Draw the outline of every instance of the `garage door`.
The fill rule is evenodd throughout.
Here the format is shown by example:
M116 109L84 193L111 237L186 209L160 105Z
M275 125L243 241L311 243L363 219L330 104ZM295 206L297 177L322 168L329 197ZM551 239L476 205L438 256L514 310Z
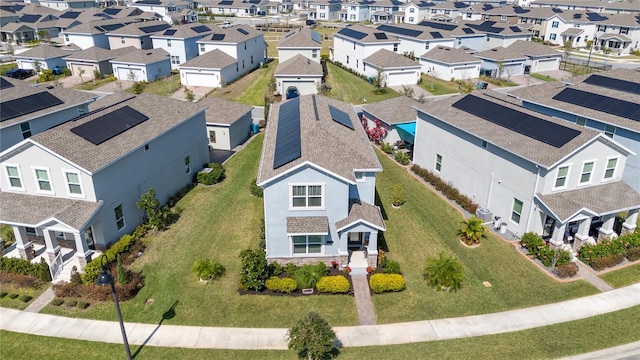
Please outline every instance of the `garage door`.
M555 59L550 59L548 60L539 60L536 69L534 70L538 72L547 71L557 70L559 69L559 65L557 60Z
M214 74L210 74L192 73L187 72L185 75L185 86L191 86L216 87L216 80L215 82L216 77Z
M394 72L388 73L387 82L386 86L396 86L413 84L417 84L417 77L415 71L408 72Z
M128 68L118 68L118 78L121 80L131 80L131 73L133 73L135 77L133 81L139 81L144 80L144 78L140 69Z
M515 65L511 65L505 66L502 73L502 77L505 78L511 76L518 75L522 75L523 73L523 69L520 63Z
M35 69L35 66L34 62L26 61L25 62L24 60L20 62L20 68L27 70L31 70Z
M91 78L93 77L94 67L89 65L72 64L71 67L72 75L79 76L82 69L84 72L82 76L87 78Z
M287 89L292 86L296 87L301 95L317 94L317 89L314 81L287 81L283 83L283 92L286 92Z

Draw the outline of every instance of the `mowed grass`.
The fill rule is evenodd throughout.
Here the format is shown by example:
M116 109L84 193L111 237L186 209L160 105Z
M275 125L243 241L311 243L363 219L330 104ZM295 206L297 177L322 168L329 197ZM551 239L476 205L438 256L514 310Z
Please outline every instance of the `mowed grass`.
M326 83L332 88L328 95L330 97L341 100L348 103L359 104L363 103L362 98L368 103L376 102L397 97L401 95L391 88L385 88L383 94L375 94L376 88L363 79L331 63L327 62L327 66Z
M168 96L172 94L181 88L180 78L180 74L176 73L172 73L172 75L168 77L157 80L144 85L144 93L164 96ZM124 91L133 92L133 88L130 88Z
M503 334L451 340L432 342L341 349L338 358L342 360L379 359L422 359L426 358L449 359L490 359L494 360L529 359L549 359L575 355L633 342L640 340L640 305L628 309L581 320L550 326ZM26 353L30 358L55 359L68 359L70 354L82 354L83 359L91 360L112 359L124 356L124 351L122 345L45 337L4 331L0 331L0 338L2 342L0 349L0 359L15 359L24 358ZM131 350L136 359L203 359L208 358L241 360L266 359L297 359L293 351L275 351L258 350L250 351L171 348L131 345Z
M553 280L517 252L512 245L491 235L479 247L471 249L462 245L456 232L463 217L458 211L429 189L381 151L377 151L384 170L377 175L377 187L387 227L384 237L389 250L388 256L400 263L406 280L407 288L404 292L373 295L378 323L388 323L462 316L496 312L560 301L597 293L596 288L584 281L561 283ZM454 255L464 264L464 281L462 290L454 293L439 292L427 286L422 273L427 258L436 256L441 252ZM400 209L391 208L390 189L395 183L404 187L406 202ZM486 287L481 283L485 281L491 282L492 287Z
M428 91L434 95L439 95L450 94L459 92L458 85L452 82L442 80L435 77L430 76L423 74L422 77L422 82L418 85Z
M218 97L228 100L237 102L248 105L264 106L265 96L269 95L269 84L274 80L273 76L278 61L271 61L266 68L259 68L246 75L232 83L222 88L215 89L208 94L208 96Z
M244 249L258 246L261 220L263 216L263 198L252 197L249 190L250 183L256 177L263 136L259 135L242 151L237 153L226 165L227 177L222 183L210 187L198 186L191 191L178 203L177 208L182 211L180 219L168 230L156 235L142 257L134 263L133 270L142 271L145 277L145 285L135 299L121 303L124 320L131 322L157 323L163 318L163 314L175 304L175 317L162 324L171 324L232 327L291 327L306 311L314 310L318 312L333 325L357 325L357 318L354 297L345 295L332 296L324 295L293 297L255 295L238 295L238 286L240 267L239 253ZM199 258L213 258L221 262L226 268L226 276L207 285L202 284L191 271L192 264ZM117 320L112 303L93 304L82 317L111 320ZM71 316L77 316L49 305L45 312ZM145 305L147 299L153 299L153 304Z
M636 283L640 281L640 263L636 263L636 264L617 270L609 272L605 274L598 276L615 288L623 287L629 285Z

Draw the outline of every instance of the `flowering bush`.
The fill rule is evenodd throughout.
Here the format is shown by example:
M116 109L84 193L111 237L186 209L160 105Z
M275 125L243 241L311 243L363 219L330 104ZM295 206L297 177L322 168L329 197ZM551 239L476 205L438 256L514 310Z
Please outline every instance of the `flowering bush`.
M374 142L374 143L378 144L387 136L388 130L381 126L380 120L374 120L375 126L371 128L368 125L368 120L364 117L362 117L361 120L362 125L369 138L369 140Z
M557 249L553 249L548 245L535 233L530 232L523 235L521 240L520 245L526 249L531 257L540 260L544 266L548 267L565 265L571 262L571 255L566 251Z

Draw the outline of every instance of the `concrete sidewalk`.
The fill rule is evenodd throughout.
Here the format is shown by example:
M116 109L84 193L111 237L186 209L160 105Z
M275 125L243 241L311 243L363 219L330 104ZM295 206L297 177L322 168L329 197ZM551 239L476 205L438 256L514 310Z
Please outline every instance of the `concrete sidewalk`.
M411 343L470 337L503 333L517 331L587 318L640 305L640 283L599 294L557 303L497 313L455 318L380 325L335 327L334 331L344 347L354 347ZM224 328L127 323L125 325L130 345L218 349L287 349L286 329L262 328ZM8 331L63 338L112 343L122 343L118 322L113 322L62 317L0 308L0 329Z

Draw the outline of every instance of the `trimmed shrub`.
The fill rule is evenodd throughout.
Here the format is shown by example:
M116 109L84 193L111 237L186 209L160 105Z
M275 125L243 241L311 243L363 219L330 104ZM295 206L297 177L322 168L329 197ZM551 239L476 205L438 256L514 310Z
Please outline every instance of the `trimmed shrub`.
M396 152L395 155L395 160L402 165L408 165L410 162L410 157L408 153L402 152Z
M104 253L107 259L107 263L110 264L117 260L117 254L125 253L140 239L138 236L128 235L124 235L108 249ZM87 264L82 275L82 282L85 284L95 284L102 268L101 263L102 259L98 259ZM138 235L142 233L142 229L139 233L137 228L133 235Z
M255 178L251 183L250 187L250 191L253 196L262 198L264 196L263 192L263 188L257 186L257 182Z
M402 274L402 272L400 268L400 264L397 261L389 259L385 259L381 262L380 266L382 267L384 273L387 274Z
M56 306L61 306L64 302L64 300L60 298L57 298L53 299L51 303L52 305L58 307Z
M49 266L43 258L39 263L33 264L28 260L19 258L0 257L0 271L25 275L34 277L44 282L51 282L51 276L49 270Z
M291 278L280 278L276 276L273 276L266 280L265 285L267 289L271 291L285 293L289 294L293 292L297 288L297 284L295 280Z
M33 297L29 295L24 294L19 296L19 300L25 303L26 303L32 300L33 298Z
M523 247L528 251L530 257L540 260L544 266L551 267L555 262L555 266L562 266L571 262L571 255L566 251L552 248L541 238L535 233L530 232L524 234L521 239L520 244Z
M382 151L387 154L392 154L394 153L394 149L392 145L386 142L381 142L380 146Z
M10 293L12 294L9 294L9 298L11 299L15 299L19 297L19 294L14 293Z
M599 258L594 258L590 260L590 266L594 269L599 271L604 269L608 267L612 267L617 265L624 260L624 255L620 254L616 255L610 255Z
M75 307L77 305L78 301L76 300L67 300L66 305L69 307Z
M207 281L211 281L223 276L226 270L217 260L209 259L205 259L203 258L196 261L192 267L192 271L200 280Z
M580 250L578 257L581 261L587 264L597 270L601 270L605 268L617 265L622 259L628 251L634 241L633 237L624 236L615 239L607 240L603 240L594 245L585 244Z
M284 271L291 277L293 277L297 271L298 271L299 267L292 263L287 263L284 267Z
M577 264L573 263L568 263L554 268L553 271L558 277L563 278L569 278L575 276L579 270Z
M299 268L292 277L296 280L299 289L314 288L319 279L327 274L328 269L324 263L319 264L315 266L311 265L304 265ZM320 266L320 264L324 264L324 267Z
M403 277L399 274L381 274L380 273L371 275L369 282L371 290L375 293L392 292L396 292L401 291L405 289L405 282Z
M3 298L8 295L8 293L3 291L4 292L0 292L0 298Z
M447 183L434 173L419 166L414 164L411 169L414 173L433 186L436 190L441 192L451 200L454 201L469 213L474 214L479 207L479 205L466 196L459 193L451 184Z
M632 248L629 248L627 251L626 256L629 261L633 261L640 260L640 247L636 247Z
M77 306L78 308L82 309L86 309L90 304L86 302L80 301L78 301Z
M206 185L210 185L222 182L225 178L225 170L222 164L216 163L209 163L204 166L213 170L207 172L201 171L197 173L196 178L196 182Z
M350 287L349 281L342 275L337 275L335 276L325 276L319 279L316 284L316 288L318 292L325 293L330 293L334 294L341 293L346 293L349 291Z
M245 249L240 253L241 263L241 270L240 287L249 290L261 291L265 286L265 282L269 276L268 269L268 265L264 249L259 249L255 250L251 249Z

